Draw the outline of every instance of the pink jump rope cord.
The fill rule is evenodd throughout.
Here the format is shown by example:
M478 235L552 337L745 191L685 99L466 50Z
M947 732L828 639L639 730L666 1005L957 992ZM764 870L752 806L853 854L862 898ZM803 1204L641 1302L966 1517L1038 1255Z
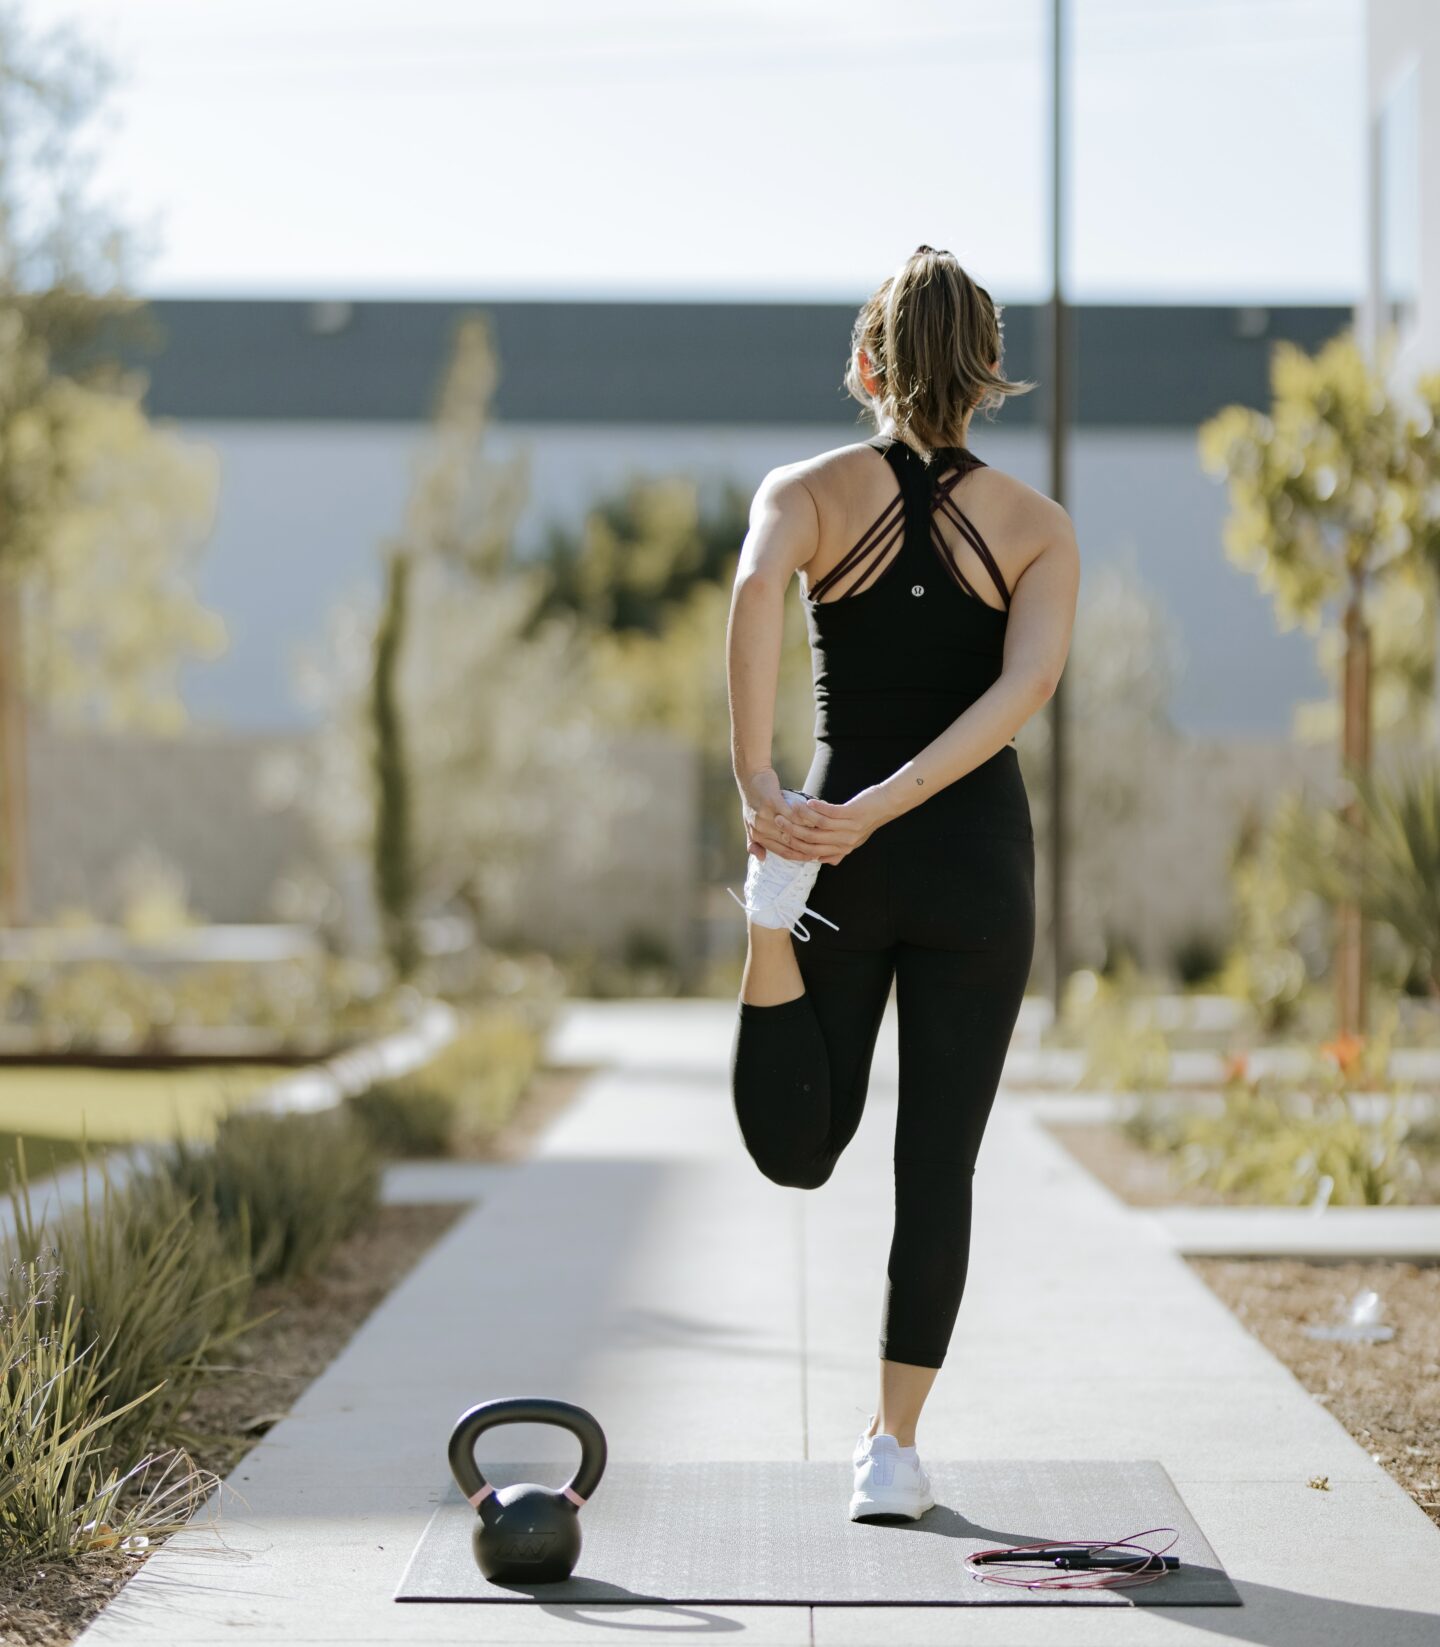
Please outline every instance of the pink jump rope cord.
M1012 1546L999 1546L970 1552L965 1559L975 1579L1031 1589L1094 1588L1125 1588L1153 1582L1165 1574L1164 1566L1150 1567L1151 1561L1167 1552L1178 1539L1178 1530L1169 1525L1139 1531L1128 1539L1104 1540L1052 1540ZM1086 1577L1067 1576L1075 1569L1050 1571L1031 1579L1001 1576L998 1572L980 1572L986 1557L1028 1550L1053 1549L1065 1543L1076 1549L1108 1549L1128 1547L1138 1551L1132 1565ZM1138 1543L1139 1539L1153 1533L1171 1531L1172 1537L1158 1552ZM1037 1559L1035 1565L1050 1565Z

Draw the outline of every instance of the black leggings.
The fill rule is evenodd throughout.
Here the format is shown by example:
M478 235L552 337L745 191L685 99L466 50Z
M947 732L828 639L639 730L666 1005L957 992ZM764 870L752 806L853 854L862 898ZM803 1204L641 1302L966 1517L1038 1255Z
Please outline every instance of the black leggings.
M804 993L776 1006L739 1002L731 1055L732 1099L745 1147L767 1177L779 1184L813 1190L826 1182L861 1121L879 1026L894 982L897 994L899 1093L893 1162L895 1215L878 1347L882 1359L936 1368L944 1364L968 1270L974 1167L1031 967L1035 935L1033 831L1015 749L1009 744L991 760L878 830L837 864L823 864L806 902L840 927L799 917L812 938L793 940ZM803 792L838 802L890 774L916 751L912 741L818 744Z

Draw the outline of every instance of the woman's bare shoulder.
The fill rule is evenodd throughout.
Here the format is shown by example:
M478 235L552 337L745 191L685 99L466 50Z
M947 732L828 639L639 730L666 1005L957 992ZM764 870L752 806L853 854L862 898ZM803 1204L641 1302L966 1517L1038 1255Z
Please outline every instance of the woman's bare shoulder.
M851 508L865 499L867 486L874 489L877 454L866 440L858 440L773 468L767 477L768 486L800 484L810 494L823 523L843 521Z
M983 497L987 510L1001 519L1006 530L1023 541L1033 541L1038 549L1059 536L1074 535L1069 513L1054 499L1009 472L987 464L973 472L966 482L967 489L973 488L977 497Z
M842 478L855 468L857 459L868 451L875 456L867 441L861 440L822 451L787 464L777 465L772 473L786 478L803 480L806 484L823 484L828 480Z

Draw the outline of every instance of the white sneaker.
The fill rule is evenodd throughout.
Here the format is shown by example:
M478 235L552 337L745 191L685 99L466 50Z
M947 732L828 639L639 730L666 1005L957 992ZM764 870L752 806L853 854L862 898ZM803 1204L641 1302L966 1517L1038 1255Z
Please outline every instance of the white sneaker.
M871 1436L862 1432L854 1451L854 1484L849 1507L849 1518L854 1520L883 1515L917 1519L935 1505L930 1479L919 1461L916 1447L901 1448L893 1435L882 1433Z
M801 914L809 914L838 931L838 925L809 907L805 902L821 867L819 859L788 860L767 849L764 859L748 853L744 900L728 887L730 894L755 924L771 928L788 928L794 936L809 942L811 934L798 923ZM793 804L809 798L802 792L782 789L782 795Z

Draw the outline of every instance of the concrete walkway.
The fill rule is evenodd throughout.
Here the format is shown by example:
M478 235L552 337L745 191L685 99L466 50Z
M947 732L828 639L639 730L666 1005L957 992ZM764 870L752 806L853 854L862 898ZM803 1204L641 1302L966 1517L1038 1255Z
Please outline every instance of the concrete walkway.
M397 1169L389 1192L425 1198L478 1194L480 1200L368 1321L343 1354L236 1468L218 1529L186 1531L157 1552L82 1638L85 1643L637 1642L738 1630L764 1644L985 1643L987 1647L1124 1647L1231 1637L1283 1647L1440 1644L1440 1531L1198 1280L1155 1226L1121 1205L1045 1134L1025 1105L1001 1096L980 1154L971 1276L953 1346L919 1429L922 1457L1155 1457L1165 1466L1243 1595L1243 1608L927 1607L397 1606L390 1596L447 1478L444 1454L451 1423L467 1404L497 1395L544 1394L581 1402L602 1419L613 1459L845 1458L874 1403L878 1318L889 1238L895 1064L893 1018L884 1026L866 1118L829 1184L814 1194L770 1185L745 1156L729 1105L725 1066L734 1009L730 1003L576 1003L562 1019L555 1055L606 1062L523 1165ZM575 1444L555 1430L519 1425L490 1432L487 1462L550 1459L573 1466Z

